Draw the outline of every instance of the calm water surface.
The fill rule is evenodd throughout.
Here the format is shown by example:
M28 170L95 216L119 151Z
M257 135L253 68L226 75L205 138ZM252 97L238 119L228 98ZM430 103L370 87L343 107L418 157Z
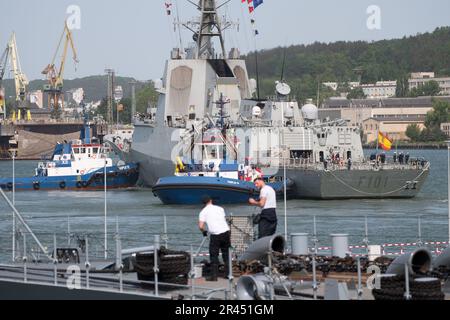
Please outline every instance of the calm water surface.
M347 233L351 235L350 244L361 244L364 234L364 219L368 217L370 243L376 244L397 242L416 241L418 237L418 217L421 216L422 238L426 241L436 240L446 241L448 237L447 166L447 150L415 150L409 151L412 157L416 156L428 158L431 163L430 175L422 191L417 198L405 200L365 200L319 201L294 200L288 202L288 232L313 232L313 217L316 216L320 245L329 245L329 233ZM114 243L112 235L116 231L117 221L124 247L151 245L155 234L161 234L164 229L164 217L166 215L170 246L188 250L191 244L197 248L202 239L196 225L199 207L187 207L163 206L150 190L108 191L108 212L109 250L114 251ZM51 247L53 234L57 234L58 242L68 242L67 231L70 220L71 233L81 235L90 235L93 246L101 247L103 239L104 192L61 192L16 192L16 206L45 245ZM0 262L10 260L12 244L12 214L4 200L0 198ZM33 174L36 161L16 162L16 176L28 176ZM256 209L246 206L227 206L227 211L236 215L249 215L256 213ZM12 177L12 162L0 162L0 177ZM284 234L284 213L283 204L279 203L278 214L280 218L279 232Z

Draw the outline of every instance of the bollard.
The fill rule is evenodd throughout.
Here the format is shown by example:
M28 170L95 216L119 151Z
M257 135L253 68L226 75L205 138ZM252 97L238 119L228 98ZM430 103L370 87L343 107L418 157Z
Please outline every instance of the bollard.
M332 256L335 257L344 258L348 255L349 251L348 238L349 234L331 234L332 242Z
M304 255L308 255L309 253L308 242L308 238L309 234L307 233L293 233L292 235L291 233L292 253L294 255L300 256Z

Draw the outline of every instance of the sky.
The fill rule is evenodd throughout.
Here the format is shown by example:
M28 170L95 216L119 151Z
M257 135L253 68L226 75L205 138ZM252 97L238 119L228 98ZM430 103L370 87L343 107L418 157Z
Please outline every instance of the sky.
M76 69L69 53L64 78L70 79L93 75L104 74L105 68L114 68L118 76L129 76L141 80L152 80L162 77L165 61L169 58L171 49L180 43L178 33L174 32L174 20L179 16L180 21L186 21L198 15L198 11L186 0L32 0L0 0L2 16L0 20L0 48L4 48L12 32L15 31L22 68L29 79L42 79L41 71L52 59L62 32L65 19L75 17L66 11L75 4L80 10L79 22L80 26L72 32L80 61ZM363 40L368 41L397 38L433 31L437 27L450 25L450 0L340 0L267 0L250 15L247 7L238 0L232 0L220 11L240 27L226 31L225 37L227 49L238 46L243 54L254 49L268 49L280 46L326 42ZM181 37L184 48L192 41L192 35L187 31L182 31ZM257 40L253 38L250 19L254 19L259 33ZM171 16L166 15L165 2L172 2L174 11ZM376 6L375 11L370 6Z

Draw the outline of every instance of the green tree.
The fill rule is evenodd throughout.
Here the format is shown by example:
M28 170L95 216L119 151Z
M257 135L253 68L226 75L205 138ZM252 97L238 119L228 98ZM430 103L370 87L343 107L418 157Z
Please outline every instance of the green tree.
M416 142L420 140L421 132L422 131L418 125L416 124L412 124L408 126L406 132L406 136L412 140L410 141Z
M137 112L140 113L146 113L148 107L151 106L156 106L158 99L159 95L154 88L154 84L153 82L149 82L140 90L136 93L136 104Z
M434 127L436 127L440 128L441 124L447 122L449 122L450 118L449 112L450 110L450 103L442 100L434 99L433 102L433 110L431 111L427 114L425 123L426 127L430 129Z
M348 93L347 98L348 100L355 99L365 99L366 97L366 96L362 88L356 88L352 90L351 90L349 94Z
M403 76L397 81L396 96L397 98L406 97L408 96L409 92L409 85L408 78L407 76Z
M420 136L419 141L426 142L441 142L447 140L447 136L441 131L439 127L432 127L430 128L426 128L421 132Z
M420 85L416 88L414 88L411 90L409 95L412 97L427 96L438 96L441 90L439 85L437 81L431 80L422 85Z

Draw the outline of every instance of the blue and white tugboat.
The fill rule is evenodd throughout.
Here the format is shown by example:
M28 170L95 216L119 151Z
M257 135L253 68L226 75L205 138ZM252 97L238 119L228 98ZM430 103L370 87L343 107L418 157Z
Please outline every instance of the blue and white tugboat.
M230 161L227 156L230 153L236 153L238 141L233 137L227 137L224 122L223 106L225 103L222 96L221 100L216 103L221 105L221 112L220 119L216 124L212 119L210 126L202 130L200 142L194 143L196 137L192 137L193 142L191 148L187 153L191 153L191 161L184 161L178 157L174 176L160 178L152 188L154 195L167 205L197 205L202 203L202 198L206 195L210 196L217 204L236 204L247 203L250 198L259 198L259 192L252 181L258 177L263 178L267 184L274 188L280 198L284 196L284 176L265 176L259 168L249 165L247 160L245 164L241 164L235 159ZM293 183L287 178L287 190L288 196ZM195 154L201 154L201 161L195 161Z
M85 111L84 121L84 125L80 133L80 139L71 142L59 143L56 145L50 161L39 163L35 171L35 175L31 177L19 178L0 178L0 187L4 190L12 190L14 182L16 190L99 190L105 188L105 175L106 177L106 188L111 189L127 188L136 186L139 175L138 164L132 163L126 163L120 160L115 162L109 157L110 147L105 144L100 144L97 138L91 138L91 130L87 114Z

